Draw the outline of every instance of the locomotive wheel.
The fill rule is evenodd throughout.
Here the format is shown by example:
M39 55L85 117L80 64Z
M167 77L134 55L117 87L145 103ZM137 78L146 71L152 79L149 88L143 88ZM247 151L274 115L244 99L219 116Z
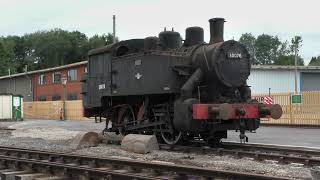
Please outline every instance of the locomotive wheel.
M170 121L165 124L160 126L160 133L163 140L166 144L173 145L179 142L179 141L182 137L182 135L181 131L178 131L174 129L172 124L171 121Z
M155 110L155 111L160 115L155 117L157 121L164 122L164 124L158 126L158 130L160 130L160 133L157 133L157 136L159 141L163 140L166 144L173 145L177 143L182 138L182 134L181 131L178 131L174 129L173 122L173 108L170 107L170 105L165 105L167 106L163 106Z
M126 129L126 126L132 122L134 118L134 114L131 112L129 108L125 107L124 108L119 110L118 115L119 116L118 119L118 123L122 125L119 128L119 132L123 135L125 135L129 133Z
M161 136L165 143L166 143L170 145L174 145L175 144L181 139L182 135L181 131L177 131L172 128L173 127L168 127L168 125L162 125L164 126L160 126Z

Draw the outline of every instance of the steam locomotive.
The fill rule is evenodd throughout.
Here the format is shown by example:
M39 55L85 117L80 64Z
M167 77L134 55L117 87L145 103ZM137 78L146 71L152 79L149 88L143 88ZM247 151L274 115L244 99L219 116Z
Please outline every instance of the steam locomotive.
M186 34L184 42L179 33L172 30L165 30L156 37L148 37L144 39L132 39L123 41L89 51L88 72L82 79L82 87L84 114L87 117L103 117L107 119L105 131L110 131L123 134L133 133L148 134L155 134L159 140L169 144L175 144L179 142L188 142L200 139L212 145L218 144L222 138L227 138L227 130L239 130L241 141L248 141L245 131L254 131L260 126L260 118L268 117L276 119L281 118L282 110L279 105L267 105L259 103L251 99L251 90L247 84L247 80L250 73L250 55L243 44L233 40L225 41L223 37L225 20L221 18L214 18L209 20L210 28L210 43L204 43L204 33L202 27L190 27L186 29Z

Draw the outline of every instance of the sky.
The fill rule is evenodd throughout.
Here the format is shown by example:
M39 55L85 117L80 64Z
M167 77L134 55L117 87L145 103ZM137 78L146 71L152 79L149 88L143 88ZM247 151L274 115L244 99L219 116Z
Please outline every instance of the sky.
M34 32L40 30L48 30L54 28L59 28L70 31L77 30L84 33L90 37L96 34L100 34L112 32L112 15L116 15L116 35L122 40L133 38L143 38L149 36L155 36L166 27L169 29L174 28L174 30L180 32L181 36L185 36L185 28L192 26L199 26L204 28L205 36L205 40L209 42L209 26L208 19L216 17L222 17L226 19L225 28L225 40L232 39L238 40L242 33L249 32L256 36L264 33L278 36L282 41L289 40L296 35L302 36L303 44L299 54L305 59L307 64L312 56L320 56L320 13L318 12L320 5L320 0L306 0L302 1L288 0L201 0L194 1L188 0L49 0L0 0L0 36L15 35L21 35Z

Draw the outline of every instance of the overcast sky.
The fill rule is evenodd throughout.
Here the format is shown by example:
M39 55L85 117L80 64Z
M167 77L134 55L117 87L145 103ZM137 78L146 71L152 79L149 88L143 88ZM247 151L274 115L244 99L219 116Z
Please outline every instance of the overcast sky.
M320 0L306 0L302 1L286 0L265 0L261 1L257 0L196 0L198 1L177 0L107 0L0 0L0 36L15 35L21 35L39 30L46 30L57 27L68 30L78 30L90 36L97 34L112 32L112 16L114 13L117 17L117 36L122 40L132 38L142 38L148 36L156 36L165 27L169 28L174 27L175 30L180 32L183 38L185 28L189 26L200 26L204 28L205 32L205 40L209 41L209 30L208 19L215 17L224 17L227 21L225 27L225 40L234 38L238 40L241 34L248 32L257 35L264 33L277 35L283 40L290 40L295 35L300 35L303 39L303 45L300 53L308 63L311 57L320 55Z

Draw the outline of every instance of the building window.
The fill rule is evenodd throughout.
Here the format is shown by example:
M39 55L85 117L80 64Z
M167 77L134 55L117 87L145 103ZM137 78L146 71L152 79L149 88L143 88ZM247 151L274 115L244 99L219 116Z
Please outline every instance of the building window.
M68 71L68 80L71 81L76 81L77 79L77 69L72 69Z
M67 100L77 100L77 94L75 93L70 93L69 95L68 93Z
M46 96L39 96L38 99L38 101L46 101Z
M52 101L57 101L61 100L61 96L59 95L55 95L53 96L52 97Z
M84 72L87 73L88 71L87 66L84 68Z
M52 73L52 75L53 83L57 84L61 83L61 73L59 72L56 72Z
M39 85L45 85L46 83L46 78L45 74L40 74L39 79Z

